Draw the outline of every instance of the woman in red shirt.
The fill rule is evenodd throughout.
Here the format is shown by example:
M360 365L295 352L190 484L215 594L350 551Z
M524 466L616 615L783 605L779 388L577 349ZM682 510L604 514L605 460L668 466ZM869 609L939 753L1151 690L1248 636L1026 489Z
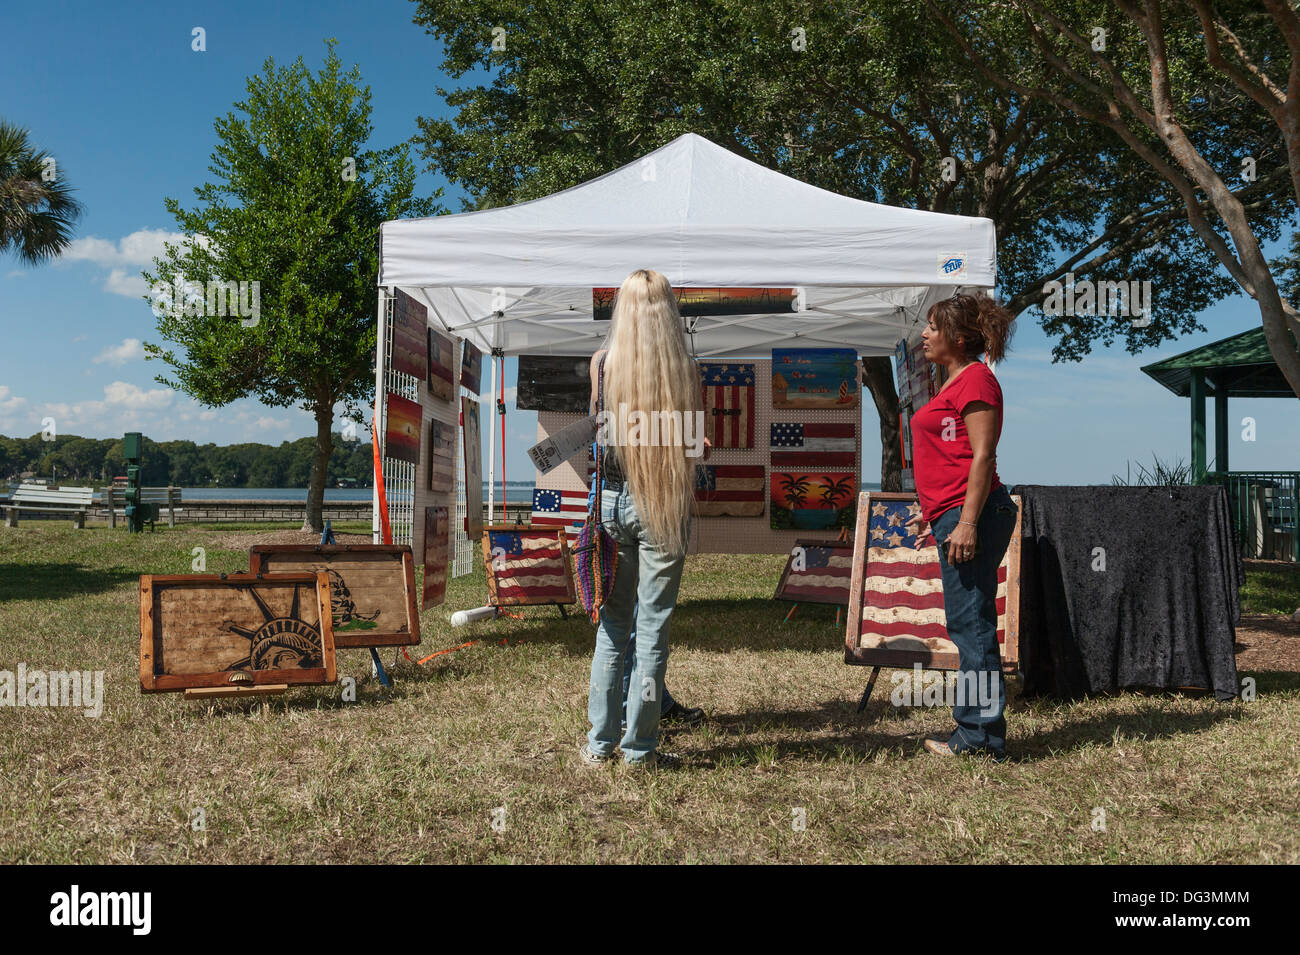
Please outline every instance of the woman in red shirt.
M1005 685L996 633L998 570L1016 523L1016 506L995 472L996 449L1002 426L1003 402L1001 387L980 354L995 362L1003 358L1013 316L986 295L956 295L932 305L922 337L926 359L947 368L948 379L937 395L912 416L914 475L922 512L909 527L918 526L916 547L929 532L938 545L948 634L960 653L956 703L952 714L958 726L949 738L926 739L925 748L934 754L981 753L1005 760Z

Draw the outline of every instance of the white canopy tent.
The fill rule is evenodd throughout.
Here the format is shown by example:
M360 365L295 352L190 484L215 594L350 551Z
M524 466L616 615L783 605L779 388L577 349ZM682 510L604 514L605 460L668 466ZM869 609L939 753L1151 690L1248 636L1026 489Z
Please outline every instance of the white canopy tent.
M632 163L583 184L540 199L485 211L385 222L381 228L379 328L375 384L418 399L420 389L386 368L386 301L398 289L427 307L429 325L471 342L486 353L587 356L602 346L609 323L593 319L593 288L618 288L630 272L646 267L664 273L675 288L794 288L798 310L776 314L690 316L691 348L699 358L767 358L774 347L852 347L866 356L889 355L900 338L917 336L928 305L961 289L994 287L996 236L991 220L892 207L845 197L795 180L739 156L695 134L686 134ZM391 508L417 546L423 532L414 517L425 497L411 465L394 468L408 501ZM493 472L496 432L489 426L489 482Z
M478 212L387 222L382 225L379 285L404 291L429 308L431 322L489 352L496 347L506 354L590 355L603 342L608 323L593 321L592 287L617 287L636 268L656 268L678 287L798 288L802 310L793 314L693 318L693 345L699 357L753 357L783 346L853 346L863 355L885 355L917 322L931 302L964 288L994 287L996 234L991 220L892 207L849 198L795 180L739 156L695 134L685 134L636 161L586 183L537 200Z

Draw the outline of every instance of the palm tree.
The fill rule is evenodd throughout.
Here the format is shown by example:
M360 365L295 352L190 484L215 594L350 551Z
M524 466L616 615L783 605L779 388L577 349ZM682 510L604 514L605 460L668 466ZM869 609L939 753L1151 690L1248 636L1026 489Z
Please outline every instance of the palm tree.
M833 505L837 504L841 494L845 495L846 501L851 501L854 490L854 475L847 475L841 478L831 481L827 485L827 501Z
M56 174L47 181L50 157L29 142L27 130L0 120L0 254L12 249L25 263L38 264L58 256L70 244L73 224L82 212L82 206L71 195L72 189Z
M810 487L806 476L793 474L782 474L778 479L785 496L785 504L792 509L802 507L805 502L805 497Z

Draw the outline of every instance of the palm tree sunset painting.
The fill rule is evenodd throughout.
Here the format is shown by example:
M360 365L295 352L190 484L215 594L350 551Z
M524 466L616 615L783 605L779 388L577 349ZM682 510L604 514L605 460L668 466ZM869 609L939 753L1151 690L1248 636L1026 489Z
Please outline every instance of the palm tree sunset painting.
M804 471L772 470L770 478L770 526L774 529L835 529L853 526L857 500L856 473L839 471Z

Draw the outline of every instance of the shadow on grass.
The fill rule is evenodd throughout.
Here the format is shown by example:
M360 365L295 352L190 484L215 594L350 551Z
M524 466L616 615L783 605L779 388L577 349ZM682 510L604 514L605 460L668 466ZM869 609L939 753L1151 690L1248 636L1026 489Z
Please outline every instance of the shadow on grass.
M843 618L837 627L833 605L801 605L794 621L786 623L784 619L792 604L764 598L741 598L721 600L683 600L671 616L670 647L718 652L788 650L820 651L841 649L843 641ZM576 606L566 607L567 619L562 619L554 606L509 607L511 612L522 614L520 619L506 618L456 629L422 622L422 655L471 640L487 643L541 643L563 647L572 655L589 656L593 651L597 627Z
M0 602L9 600L56 599L103 592L118 586L124 582L138 580L139 573L124 569L93 568L73 563L0 563Z

